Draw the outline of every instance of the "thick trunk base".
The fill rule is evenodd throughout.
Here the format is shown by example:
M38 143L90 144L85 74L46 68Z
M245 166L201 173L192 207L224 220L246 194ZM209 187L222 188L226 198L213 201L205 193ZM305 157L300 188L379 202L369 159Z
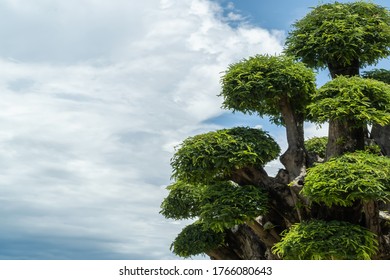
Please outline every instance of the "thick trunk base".
M383 154L387 156L390 156L390 125L384 126L380 126L376 124L374 124L372 128L371 135L371 136L374 140L380 147Z
M326 160L334 156L339 156L345 153L352 152L359 150L364 150L365 142L365 127L358 127L355 123L351 121L346 121L333 120L329 121L328 142L326 153Z

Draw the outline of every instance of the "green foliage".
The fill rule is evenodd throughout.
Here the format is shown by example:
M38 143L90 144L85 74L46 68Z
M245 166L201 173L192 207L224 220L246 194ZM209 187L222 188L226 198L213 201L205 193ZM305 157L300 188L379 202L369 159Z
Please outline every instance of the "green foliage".
M365 78L368 78L376 80L381 81L387 84L390 84L390 71L385 69L373 69L375 70L365 71L362 76Z
M383 69L365 72L364 78L339 76L316 91L314 72L305 66L317 68L329 67L333 77L341 73L354 75L357 68L374 63L390 54L390 10L375 4L361 1L350 3L338 3L319 5L301 20L296 22L287 39L285 55L275 56L257 55L230 65L221 79L222 90L220 94L224 99L223 108L246 113L269 117L272 123L284 125L289 111L293 111L298 124L304 120L313 120L320 123L330 120L345 120L360 127L367 124L386 125L390 122L390 72ZM171 250L177 255L185 258L209 252L219 247L228 246L225 239L226 229L251 221L259 215L267 215L269 196L261 187L249 185L241 186L230 180L235 171L247 167L263 166L280 154L280 148L267 132L246 127L219 130L187 138L177 149L171 161L173 171L172 178L177 181L168 187L169 195L162 201L160 214L172 219L191 219L198 217L198 221L184 228L171 245ZM367 151L345 154L308 169L302 193L312 201L329 207L336 206L349 207L356 201L380 200L390 202L390 159L377 155L379 146L370 146ZM377 253L378 245L376 235L365 228L345 222L312 220L293 225L282 233L282 239L273 248L273 253L284 259L369 259ZM327 137L316 137L305 141L306 149L324 158L326 149ZM346 136L337 141L348 141ZM296 57L302 60L296 63Z
M351 65L353 61L359 61L361 67L376 63L380 58L384 58L390 55L390 13L388 9L373 3L368 2L358 1L359 2L323 4L316 7L302 19L298 21L293 25L294 29L289 34L286 41L286 54L295 56L299 58L310 67L319 68L327 67L329 63L344 66Z
M241 61L237 63L230 65L221 80L222 87L222 91L220 95L224 97L223 108L246 113L256 113L262 116L266 115L270 117L273 122L277 124L283 124L281 113L281 103L282 99L287 98L294 101L289 102L294 108L294 112L298 114L305 114L310 94L315 91L315 77L313 72L304 66L304 64L295 62L292 57L282 56L258 55Z
M381 147L380 146L375 144L373 144L365 146L365 152L377 155L382 155L381 151Z
M273 253L286 260L296 259L303 260L369 260L376 252L378 248L378 243L375 234L371 232L367 229L360 226L340 221L333 221L327 222L319 220L310 220L312 221L295 224L289 229L283 232L281 241L273 247Z
M200 218L205 225L215 231L224 231L224 230L246 222L252 220L258 216L267 213L268 195L263 189L251 185L241 186L231 181L226 181L224 182L219 182L208 187L203 194L204 201L201 210Z
M184 140L172 159L171 164L173 168L173 173L172 177L178 180L194 183L208 183L225 177L230 174L235 170L247 166L263 166L268 162L276 158L280 152L278 144L265 132L259 129L255 129L242 127L237 127L230 129L224 129L195 136Z
M322 158L325 158L326 152L326 148L328 140L328 137L324 136L326 137L313 137L309 139L304 142L306 150L317 155Z
M181 232L175 239L170 248L173 252L175 254L181 257L187 258L191 256L199 255L212 250L224 244L224 234L221 232L216 232L210 229L207 229L202 223L198 221L185 227Z
M384 126L390 122L390 86L382 82L371 79L366 79L359 77L351 77L339 76L327 83L318 90L313 96L313 103L308 106L313 119L320 123L330 120L350 120L355 122L359 126L369 123L376 123Z
M365 152L359 151L352 153L343 155L339 157L333 158L326 162L308 169L302 193L315 202L324 203L329 207L333 205L347 206L351 206L355 200L369 200L374 199L390 202L390 158L376 155Z
M163 209L159 212L167 218L174 219L190 219L199 216L200 212L200 207L202 199L202 193L206 187L202 185L196 185L190 184L180 181L177 182L167 187L167 190L169 190L169 194L163 201L161 205L161 209Z
M161 209L160 213L167 218L176 219L187 219L199 217L203 224L215 231L221 231L246 222L262 214L266 214L268 201L268 194L262 189L251 185L241 186L231 181L221 181L212 183L208 185L195 185L184 183L180 181L167 187L170 192L161 205Z

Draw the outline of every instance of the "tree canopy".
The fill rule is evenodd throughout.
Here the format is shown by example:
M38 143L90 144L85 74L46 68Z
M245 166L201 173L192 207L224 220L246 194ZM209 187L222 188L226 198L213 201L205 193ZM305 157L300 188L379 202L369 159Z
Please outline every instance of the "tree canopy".
M313 119L320 123L323 123L331 119L336 120L350 120L361 126L368 123L375 123L383 125L390 123L390 86L382 82L376 80L358 77L351 77L340 76L330 81L320 88L312 97L313 103L308 106Z
M385 202L390 202L390 158L359 151L353 153L345 154L339 157L332 158L326 162L317 165L308 169L308 171L302 193L312 201L324 203L329 207L335 204L343 206L352 206L355 200L381 200Z
M280 147L267 132L259 129L240 127L218 130L187 138L180 146L172 159L171 164L173 168L173 178L187 182L202 182L206 183L218 179L222 179L229 175L235 170L239 169L246 166L263 166L270 161L276 159L280 152Z
M389 10L374 3L359 1L358 2L342 3L338 2L320 5L314 8L306 16L295 23L286 40L286 53L295 56L299 58L310 67L319 68L327 67L331 64L338 65L344 67L355 66L356 62L358 67L362 67L374 64L380 59L390 55L390 14Z
M171 246L171 248L176 255L186 258L196 255L203 254L212 250L224 244L224 233L216 232L203 226L201 222L196 222L185 227L180 234L176 237Z
M288 260L292 260L296 259L301 260L368 260L378 251L378 243L374 234L368 230L360 226L340 221L332 221L328 222L319 220L311 220L311 221L299 223L292 226L289 230L282 233L282 238L281 242L277 243L274 248L274 252L284 259Z
M222 90L220 96L224 96L223 108L252 114L256 113L261 116L269 116L272 122L279 124L284 124L283 118L281 112L281 108L284 104L282 99L294 100L292 105L296 114L306 115L306 106L310 100L310 95L315 92L315 74L303 64L295 62L292 57L282 56L257 55L230 65L221 80L222 86Z

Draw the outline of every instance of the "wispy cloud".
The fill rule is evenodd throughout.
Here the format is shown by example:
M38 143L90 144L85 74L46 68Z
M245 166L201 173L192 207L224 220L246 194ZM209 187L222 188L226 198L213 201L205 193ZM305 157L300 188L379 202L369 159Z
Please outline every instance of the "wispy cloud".
M173 258L168 249L171 241L183 225L164 220L158 213L160 204L166 193L164 186L169 183L170 171L169 161L175 144L191 135L218 127L203 121L220 114L219 81L221 73L228 64L252 54L280 52L283 34L243 25L233 28L222 14L222 8L216 4L205 0L177 1L171 0L119 1L55 1L39 0L32 2L7 0L0 3L0 15L6 23L0 26L0 35L5 43L0 45L0 87L2 98L0 114L0 196L1 226L0 243L3 249L0 258L83 259L127 258L154 259Z

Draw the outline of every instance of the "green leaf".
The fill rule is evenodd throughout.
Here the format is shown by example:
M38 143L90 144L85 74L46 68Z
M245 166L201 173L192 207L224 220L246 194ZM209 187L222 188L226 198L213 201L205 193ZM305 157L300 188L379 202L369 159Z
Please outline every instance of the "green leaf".
M224 97L223 108L246 113L256 113L261 116L265 115L269 116L271 121L277 124L282 124L284 123L281 113L281 100L286 98L294 105L295 113L300 116L305 117L307 112L306 106L310 101L310 95L315 92L315 77L313 71L309 69L302 63L295 62L292 57L282 56L257 55L230 65L224 75L221 79L222 89L220 96Z
M310 67L319 68L327 67L329 63L341 66L349 66L354 61L358 61L361 67L374 64L380 59L390 55L390 14L389 10L374 3L361 1L342 3L338 2L320 5L314 8L303 18L294 24L294 28L289 34L286 40L286 54L295 56L299 58Z
M329 206L335 205L346 206L351 206L355 200L380 200L386 202L390 202L390 158L360 151L353 153L345 154L339 157L332 158L327 162L319 164L309 169L305 178L305 183L301 193L315 202L322 202Z
M263 166L268 162L276 158L280 152L280 148L268 133L260 129L256 129L244 127L235 127L237 128L224 129L203 134L188 138L180 145L171 161L173 169L173 178L180 181L197 184L202 183L208 183L217 180L223 179L237 169L247 166Z
M378 242L375 234L363 227L345 222L339 221L332 221L328 222L319 220L313 220L295 224L289 229L282 232L282 239L272 249L273 253L286 260L362 260L369 260L378 251Z

